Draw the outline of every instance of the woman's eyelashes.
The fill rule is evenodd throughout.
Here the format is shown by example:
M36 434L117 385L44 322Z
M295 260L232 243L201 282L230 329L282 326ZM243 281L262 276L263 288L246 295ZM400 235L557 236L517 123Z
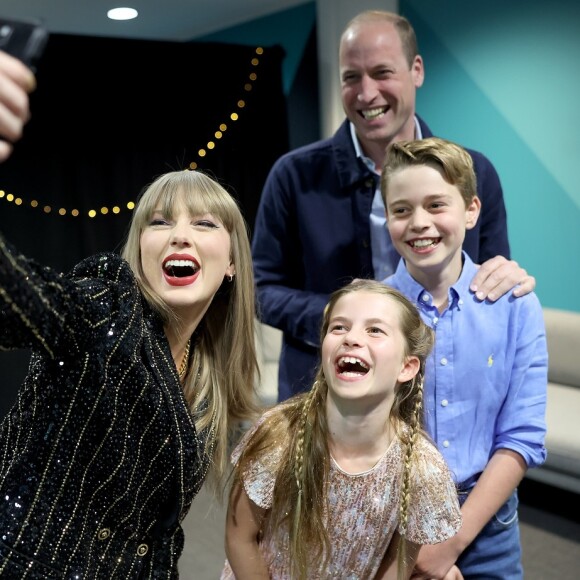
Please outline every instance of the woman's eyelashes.
M219 223L210 219L204 218L205 219L193 218L191 221L191 225L193 226L210 229L216 229L220 227ZM171 218L167 218L156 216L150 219L149 226L168 226L173 224L174 220Z
M154 219L150 220L149 225L152 226L168 225L168 221L164 219L160 218L152 218Z
M194 225L213 229L219 227L219 225L211 220L204 219L202 220L194 221Z

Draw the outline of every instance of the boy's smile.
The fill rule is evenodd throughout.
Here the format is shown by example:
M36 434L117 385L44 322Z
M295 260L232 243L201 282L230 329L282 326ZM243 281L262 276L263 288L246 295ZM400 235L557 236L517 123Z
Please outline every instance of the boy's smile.
M439 169L429 165L417 165L398 170L391 176L387 193L387 225L393 244L404 259L409 273L429 291L435 280L438 285L444 282L448 285L455 283L460 276L462 265L462 257L461 250L466 230L472 228L476 223L480 207L479 199L475 197L467 206L457 187L446 181Z

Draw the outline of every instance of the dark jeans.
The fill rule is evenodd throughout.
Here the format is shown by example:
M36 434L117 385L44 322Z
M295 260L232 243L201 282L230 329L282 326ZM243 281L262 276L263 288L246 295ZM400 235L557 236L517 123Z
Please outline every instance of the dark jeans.
M498 511L461 555L457 562L458 567L466 580L523 580L523 571L521 561L521 548L518 518L518 497L516 489L508 500ZM462 505L468 495L469 491L459 491L459 501Z

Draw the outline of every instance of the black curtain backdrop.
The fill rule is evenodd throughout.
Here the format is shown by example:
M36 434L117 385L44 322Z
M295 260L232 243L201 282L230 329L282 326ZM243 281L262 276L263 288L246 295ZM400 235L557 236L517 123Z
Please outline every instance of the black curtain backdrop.
M286 103L282 90L281 64L285 53L280 46L264 47L261 55L256 47L215 43L176 43L52 34L37 72L38 87L31 97L32 117L10 160L0 165L0 190L23 201L19 204L0 196L0 229L7 239L28 256L61 271L67 271L79 260L98 251L117 251L125 236L131 214L125 204L136 200L141 190L161 173L190 167L192 163L216 178L237 199L251 231L263 183L274 160L289 149ZM28 355L21 353L0 353L2 384L0 391L0 417L9 409L26 369ZM222 123L228 126L219 140L215 135ZM86 216L90 209L98 210L95 218ZM204 148L208 154L201 158L197 151ZM231 113L238 113L238 121L230 120ZM80 210L78 218L71 215L72 209ZM114 206L121 208L117 215L110 211ZM207 145L211 140L216 146L211 150ZM108 208L109 213L101 214L101 207ZM30 206L35 199L39 207Z

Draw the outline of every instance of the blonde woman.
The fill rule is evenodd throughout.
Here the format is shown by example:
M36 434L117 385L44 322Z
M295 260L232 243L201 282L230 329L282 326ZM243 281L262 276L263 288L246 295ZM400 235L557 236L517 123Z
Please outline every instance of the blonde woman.
M32 348L31 365L15 404L0 425L0 574L10 578L178 578L177 562L185 542L180 524L207 476L219 483L227 464L227 449L241 422L255 416L257 361L254 346L254 286L247 228L235 200L217 182L200 172L176 171L160 176L146 189L136 207L122 256L106 252L86 259L64 276L23 257L0 236L0 348Z
M422 322L415 307L398 292L377 281L358 280L334 292L323 314L321 362L310 392L296 396L266 412L232 453L235 466L226 526L226 562L221 578L317 579L322 578L410 578L420 545L441 542L453 536L462 523L456 491L450 474L439 452L422 432L422 410L424 365L433 343L433 332Z

